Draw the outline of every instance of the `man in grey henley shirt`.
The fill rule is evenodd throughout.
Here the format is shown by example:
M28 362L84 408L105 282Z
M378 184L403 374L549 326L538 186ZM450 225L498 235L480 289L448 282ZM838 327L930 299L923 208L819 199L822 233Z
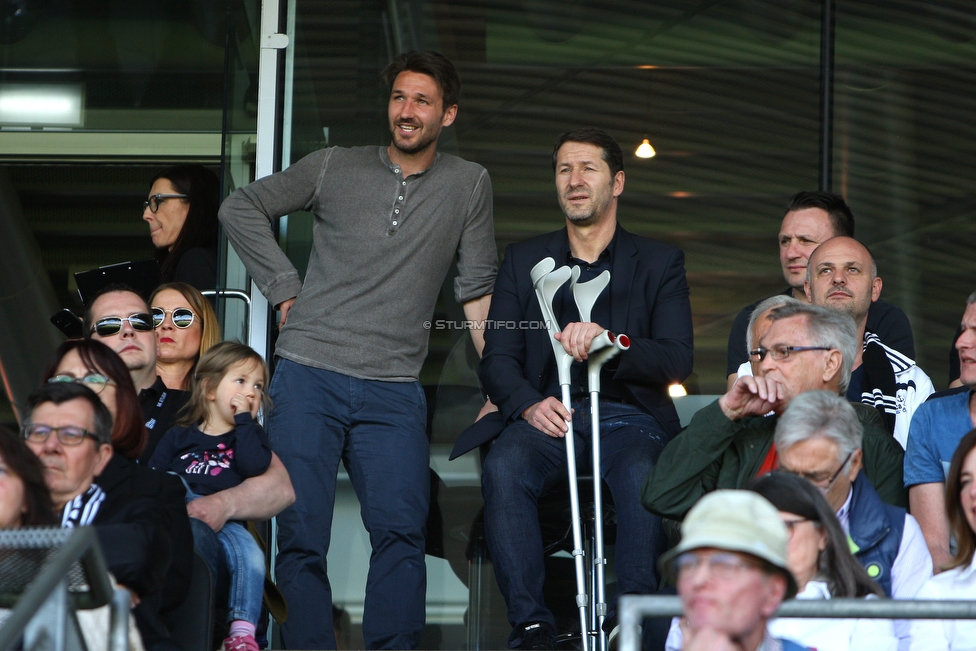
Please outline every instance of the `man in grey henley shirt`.
M441 284L456 257L458 270L454 293L470 321L484 321L497 269L490 179L482 166L436 151L439 133L455 119L460 81L452 63L435 52L411 52L398 56L384 71L391 90L388 110L392 142L388 147L331 148L312 153L285 170L237 190L224 203L219 214L229 238L259 288L282 313L276 354L279 359L269 392L275 404L268 423L273 447L288 469L296 491L296 503L278 516L277 582L288 602L290 616L280 629L285 649L335 649L327 561L338 464L343 459L357 493L373 550L366 588L363 632L367 649L415 649L425 622L425 528L429 499L429 449L426 431L426 403L418 378L427 351L429 322ZM304 283L273 237L269 222L299 209L314 213L313 246ZM479 354L483 345L480 328L470 330Z

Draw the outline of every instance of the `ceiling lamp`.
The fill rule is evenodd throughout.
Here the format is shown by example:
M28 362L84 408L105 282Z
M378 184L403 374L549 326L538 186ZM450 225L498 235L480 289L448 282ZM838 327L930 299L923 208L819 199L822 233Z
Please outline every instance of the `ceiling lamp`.
M5 83L0 85L0 124L7 125L70 127L79 127L84 125L84 90L82 84L55 84Z
M654 157L656 154L656 152L652 146L647 138L644 138L642 143L638 147L635 152L636 157L645 158L645 159Z

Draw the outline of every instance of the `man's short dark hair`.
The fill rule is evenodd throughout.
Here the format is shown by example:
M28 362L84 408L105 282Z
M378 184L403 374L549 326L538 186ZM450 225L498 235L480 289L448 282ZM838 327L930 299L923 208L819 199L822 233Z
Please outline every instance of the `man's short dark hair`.
M614 138L607 132L601 129L593 127L586 127L564 133L559 138L554 147L552 155L552 165L555 172L557 161L557 155L561 146L567 142L577 142L595 145L602 149L602 158L609 166L612 178L620 171L624 169L622 150Z
M390 90L399 74L406 71L424 74L433 78L439 87L442 95L443 107L445 111L453 105L458 105L461 85L460 77L455 67L446 57L435 51L411 51L397 55L386 67L383 72L383 76Z
M795 194L790 200L785 214L794 211L812 208L818 208L827 212L834 231L833 236L841 236L854 237L855 226L853 213L844 198L839 195L823 191L802 191Z
M24 424L31 424L33 414L36 408L42 404L50 402L59 405L77 399L84 399L92 406L94 415L92 433L99 444L104 443L111 444L111 439L113 423L111 414L98 396L93 391L83 384L75 382L66 382L62 383L46 383L29 395L24 420Z
M106 294L117 292L126 292L134 294L146 303L146 312L149 313L150 309L147 299L143 294L131 286L120 283L112 283L102 288L95 293L85 307L83 320L84 338L91 338L91 331L93 326L92 307L99 297ZM124 317L130 315L118 315Z

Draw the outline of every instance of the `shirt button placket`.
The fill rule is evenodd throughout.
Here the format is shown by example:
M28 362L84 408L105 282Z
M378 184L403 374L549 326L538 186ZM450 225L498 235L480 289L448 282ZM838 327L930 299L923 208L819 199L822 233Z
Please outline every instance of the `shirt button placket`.
M398 196L394 206L393 214L391 216L391 223L389 231L389 235L394 235L398 228L400 221L400 214L403 203L405 192L405 190L401 189L398 194ZM397 175L401 183L401 188L406 185L406 181L399 176L401 172L400 168L394 168L394 171Z

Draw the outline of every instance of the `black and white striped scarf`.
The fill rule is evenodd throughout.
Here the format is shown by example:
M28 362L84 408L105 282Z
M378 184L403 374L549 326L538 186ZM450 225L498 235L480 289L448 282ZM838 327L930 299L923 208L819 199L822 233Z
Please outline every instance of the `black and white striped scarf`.
M96 516L101 505L105 498L105 492L98 485L93 483L87 491L68 502L63 509L61 527L66 528L72 528L90 525Z

